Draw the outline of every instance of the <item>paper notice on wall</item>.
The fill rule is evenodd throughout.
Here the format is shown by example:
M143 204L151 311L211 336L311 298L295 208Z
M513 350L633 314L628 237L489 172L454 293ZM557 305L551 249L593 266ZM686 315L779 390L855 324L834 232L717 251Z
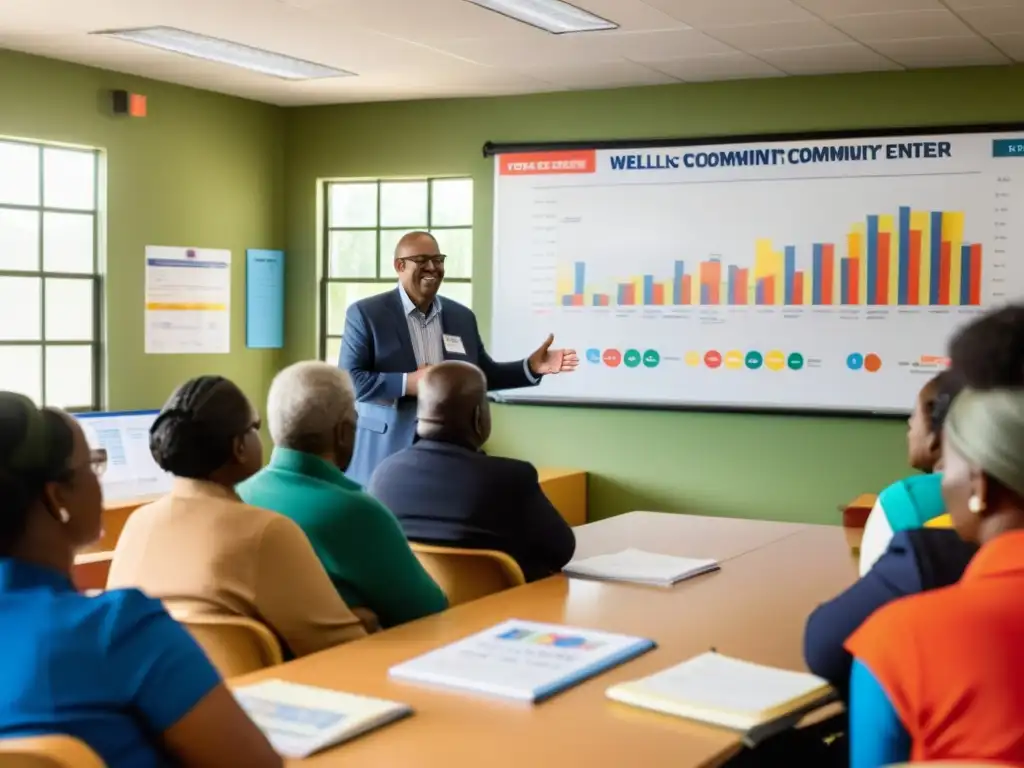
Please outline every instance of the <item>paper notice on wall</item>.
M230 333L231 255L230 250L155 246L146 246L145 297L145 353L150 354L225 354L230 352Z

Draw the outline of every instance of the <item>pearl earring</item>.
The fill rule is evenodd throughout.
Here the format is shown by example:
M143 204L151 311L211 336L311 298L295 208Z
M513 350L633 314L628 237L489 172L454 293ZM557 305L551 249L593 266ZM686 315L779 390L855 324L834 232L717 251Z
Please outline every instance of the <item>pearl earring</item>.
M62 524L67 524L70 520L70 514L67 509L63 507L59 509L59 517Z
M968 501L968 508L971 513L977 515L984 511L985 507L985 503L977 494L973 494Z

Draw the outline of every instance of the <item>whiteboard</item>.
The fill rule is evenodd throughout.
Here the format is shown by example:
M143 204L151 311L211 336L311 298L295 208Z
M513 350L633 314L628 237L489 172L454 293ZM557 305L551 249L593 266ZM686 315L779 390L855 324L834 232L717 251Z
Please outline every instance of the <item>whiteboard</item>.
M497 359L520 359L553 332L556 346L576 348L582 361L576 374L547 377L539 387L503 393L511 401L728 409L908 413L924 380L945 367L947 343L955 329L993 307L1020 298L1024 290L1024 245L1019 203L1024 200L1024 130L1009 130L755 140L661 146L570 147L552 150L495 152L492 348Z
M159 413L158 411L136 411L132 412L104 412L76 414L75 418L83 429L87 442L92 449L105 449L107 456L107 467L100 479L105 501L126 501L167 493L171 487L174 478L158 466L152 456L149 445L150 430Z

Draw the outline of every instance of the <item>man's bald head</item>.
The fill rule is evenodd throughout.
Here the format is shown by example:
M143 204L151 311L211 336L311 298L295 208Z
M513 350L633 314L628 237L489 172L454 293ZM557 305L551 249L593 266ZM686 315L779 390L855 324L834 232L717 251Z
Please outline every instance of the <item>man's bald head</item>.
M394 259L398 259L421 254L430 254L437 253L439 248L436 238L427 231L411 231L401 237L395 247Z
M447 361L427 369L419 383L417 413L418 420L417 432L420 438L465 444L479 449L489 438L491 427L486 378L481 370L470 363L458 361Z

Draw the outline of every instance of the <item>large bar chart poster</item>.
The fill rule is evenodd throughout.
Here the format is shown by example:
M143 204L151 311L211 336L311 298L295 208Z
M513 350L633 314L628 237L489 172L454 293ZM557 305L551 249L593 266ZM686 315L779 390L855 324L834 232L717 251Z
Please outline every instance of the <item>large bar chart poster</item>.
M986 310L1024 296L1024 221L1024 133L963 133L840 138L615 149L570 149L496 154L492 353L501 360L521 357L552 332L557 345L576 348L583 361L576 375L547 378L540 387L503 393L509 400L642 404L661 406L906 413L925 380L946 366L947 343L954 330Z

